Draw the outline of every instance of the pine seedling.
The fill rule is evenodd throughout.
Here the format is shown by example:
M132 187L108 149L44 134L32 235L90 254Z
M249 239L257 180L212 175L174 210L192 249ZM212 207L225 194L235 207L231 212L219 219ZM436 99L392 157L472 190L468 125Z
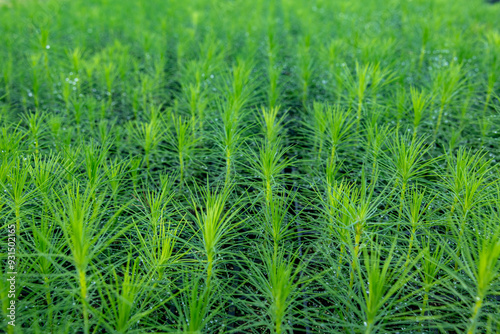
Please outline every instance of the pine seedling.
M136 194L136 197L140 199L143 210L143 216L147 217L149 228L151 228L154 233L158 233L158 226L166 221L172 212L168 209L169 203L170 205L174 195L172 187L172 178L166 177L161 179L160 189L156 190L153 190L146 186L144 187L143 194L144 195ZM147 186L148 183L144 182Z
M79 171L78 168L80 167L81 163L82 149L80 145L79 146L71 147L68 145L63 148L63 153L62 158L64 162L63 162L66 179L67 181L71 182L76 179Z
M423 297L420 315L423 317L426 316L431 316L431 310L429 302L429 298L431 295L431 291L446 282L447 276L441 277L442 268L450 261L450 258L446 255L444 246L443 246L428 233L428 236L422 238L420 252L422 255L419 261L421 269L418 273L422 283L423 293ZM431 301L437 296L435 294Z
M265 199L265 203L269 204L272 197L272 189L279 181L284 176L280 174L285 168L290 166L294 163L285 156L289 149L290 148L283 148L279 139L275 143L271 144L266 142L262 144L257 153L251 153L254 155L249 158L251 169L255 171L261 180L262 184L262 189Z
M43 59L43 63L46 73L46 79L50 79L49 63L48 54L48 49L50 48L48 38L49 40L49 30L46 28L41 28L40 30L40 34L38 38L38 40L39 46L42 51Z
M491 293L498 293L498 278L500 274L500 239L499 216L495 209L489 207L479 220L472 222L472 229L467 230L463 235L460 245L460 255L456 254L454 250L447 246L447 252L455 262L459 270L454 271L450 268L446 268L447 273L461 284L465 291L473 301L469 311L470 316L464 326L468 334L476 333L481 323L481 313L487 310L488 300L487 296ZM465 299L465 296L461 296L459 291L450 291L458 295L461 299Z
M489 189L497 180L490 181L489 176L491 169L490 165L491 161L484 159L486 153L478 152L474 154L464 148L460 148L457 154L456 158L450 154L446 156L449 175L443 178L445 188L452 194L453 198L450 211L450 219L456 214L459 220L457 254L459 257L462 248L463 236L469 224L477 209L487 204L490 199L490 194ZM454 268L458 270L458 262Z
M220 110L223 123L222 128L218 132L218 145L222 148L224 156L226 170L225 183L227 186L230 184L231 176L234 171L235 159L236 153L245 140L243 133L244 128L243 128L241 119L243 115L239 115L239 111L232 109L229 103L227 102L223 104L219 102L219 110Z
M95 82L94 79L94 73L100 64L101 60L101 54L97 53L82 62L82 68L88 83L90 83L90 85Z
M337 188L333 188L332 191L337 193L332 194L330 201L332 206L334 200L341 202L335 205L339 207L341 215L339 220L344 224L338 228L347 229L350 233L347 242L351 249L352 259L351 265L352 269L350 286L352 287L354 276L359 255L368 222L374 215L377 207L381 200L380 198L374 198L375 180L373 180L369 186L363 169L361 180L361 187L353 185L347 186L341 186ZM347 233L339 232L339 235L345 237ZM341 194L337 192L342 191Z
M106 63L101 67L103 67L104 77L104 86L106 89L106 95L108 96L107 105L107 109L111 108L112 104L112 92L114 84L114 82L117 76L117 69L113 62L112 64L110 61L110 63ZM104 119L104 114L103 117Z
M63 229L68 245L71 249L77 273L80 290L80 296L82 305L84 324L84 329L85 333L89 333L89 325L88 312L86 300L88 296L87 291L87 270L90 260L89 256L90 246L89 234L93 232L89 229L94 226L86 224L86 220L93 222L89 217L90 209L90 202L89 198L82 198L79 192L79 186L74 189L70 189L66 201L67 207L64 212L68 217L61 220L61 226Z
M59 151L61 147L62 137L62 129L63 119L61 116L57 115L49 115L47 118L47 122L48 128L50 131L51 138L54 146L55 146L56 150Z
M290 193L287 197L284 191L281 193L273 194L269 203L263 208L264 212L261 223L268 239L273 246L273 248L276 255L279 248L284 246L285 241L292 237L297 233L290 227L297 222L298 215L291 216L288 214L297 195L297 193Z
M414 118L413 119L413 133L412 140L415 141L416 139L418 126L420 125L424 113L430 104L432 100L432 96L429 95L422 91L418 91L413 85L410 89L410 96L412 104L413 114Z
M398 213L398 217L401 217L403 206L405 196L409 182L419 180L428 172L427 169L433 160L425 160L424 156L429 151L430 147L425 145L425 138L420 138L416 140L412 140L409 134L399 135L396 134L394 140L388 141L388 152L384 152L384 159L381 163L383 168L391 175L395 176L395 187L400 188L400 204ZM398 223L398 231L399 229L399 221Z
M218 134L218 141L224 153L226 168L226 174L225 183L227 187L230 182L235 163L235 156L237 151L244 140L243 133L244 128L243 121L246 114L244 110L245 106L250 102L254 94L253 89L253 85L249 82L252 69L252 64L239 58L237 65L233 66L231 76L225 80L224 92L226 92L225 101L219 100L217 104L223 123L222 129Z
M130 123L128 130L131 135L136 141L143 149L145 154L144 157L144 161L146 164L148 170L150 170L150 157L152 153L156 148L162 140L162 136L164 132L163 128L160 122L152 119L149 123L141 122L136 122Z
M71 64L71 71L75 73L77 75L79 74L83 67L83 51L80 47L75 47L75 48L70 51L71 50L66 50L66 54Z
M38 277L43 281L43 288L45 301L47 309L47 327L53 330L54 320L54 310L56 306L54 303L55 296L57 295L54 290L55 283L55 277L58 272L58 266L55 260L60 255L65 253L66 245L62 232L54 222L53 209L52 211L51 202L55 197L45 197L39 222L32 218L30 226L30 235L27 236L27 243L30 254L36 254L30 262L36 272Z
M31 181L29 177L29 172L31 161L26 158L16 157L12 163L10 171L7 173L6 182L1 185L4 190L6 196L5 197L11 209L14 214L14 218L12 222L16 227L16 233L19 237L21 230L23 218L27 213L27 210L24 210L24 206L28 203L28 201L34 197L36 193L34 189L29 186Z
M111 196L116 205L118 198L119 191L122 187L124 182L126 179L127 170L130 165L130 160L120 161L117 157L115 159L104 164L103 165L104 172L106 176L108 184L110 188L111 192Z
M410 232L410 239L408 249L407 261L405 264L409 263L412 253L412 249L416 238L417 230L424 228L425 217L428 213L429 208L432 203L434 198L428 201L426 205L424 202L425 196L426 195L425 190L419 190L418 186L416 185L409 189L408 194L410 200L405 200L404 212L405 212L406 219L409 224Z
M360 305L364 315L364 332L369 333L376 332L383 329L384 324L392 322L401 323L396 315L391 315L383 316L387 313L385 310L395 307L397 303L407 300L412 297L413 293L406 294L402 291L404 287L418 272L414 266L418 261L420 256L413 259L411 264L407 266L403 265L404 257L398 257L395 253L396 241L393 241L390 250L386 254L376 239L371 242L370 250L363 248L363 262L357 266L357 275L364 302Z
M379 167L379 159L382 153L383 148L385 143L387 139L390 135L390 129L388 125L380 126L375 122L374 122L365 126L366 136L366 144L372 160L372 178Z
M189 112L191 116L191 121L194 126L195 130L199 131L203 131L205 117L205 112L207 108L208 102L207 95L201 88L200 84L194 84L190 83L183 91L185 96L185 99L189 108Z
M102 322L108 330L117 333L129 333L142 331L143 329L132 330L135 324L155 311L162 305L156 304L147 308L145 307L152 302L145 296L148 289L147 281L148 276L141 273L139 267L139 259L132 260L129 253L125 267L122 271L118 271L114 267L112 271L112 284L108 285L104 283L104 288L98 289L102 302L102 313L95 309L91 310L98 314L99 318L105 320ZM106 277L98 272L101 282L106 282ZM164 303L171 299L172 297L164 299Z
M347 89L351 97L351 103L357 100L356 130L359 132L361 122L362 114L369 87L375 103L377 92L384 86L395 80L396 77L389 71L380 69L380 64L371 64L369 63L364 66L360 66L359 62L356 62L355 70L356 74L356 78L354 78L350 70L346 68L342 77L341 80L344 80Z
M27 134L28 136L28 132L24 132L20 127L20 123L13 127L9 125L6 125L0 128L0 153L4 158L14 153L15 154L19 153L23 151L22 146L22 141Z
M314 278L307 277L303 277L301 273L306 267L307 261L300 261L297 252L289 256L281 247L278 252L273 252L263 247L259 249L260 258L263 262L262 266L257 266L253 261L249 262L250 270L248 277L249 282L262 298L258 298L254 293L247 295L250 300L249 311L258 319L263 319L255 322L252 327L263 326L271 333L280 334L293 330L292 323L296 324L302 321L307 323L307 315L305 321L298 316L301 312L302 302L306 298L301 290L308 284L312 282ZM301 262L296 266L296 261ZM265 319L261 318L264 314Z
M160 53L159 57L155 57L153 61L153 67L152 71L153 75L153 80L155 84L153 87L153 94L157 94L158 93L158 89L164 84L164 78L166 62L165 56L164 54L159 52Z
M75 97L71 99L71 104L74 115L74 118L76 126L79 135L81 133L82 123L82 118L84 110L85 102L86 101L79 97Z
M313 74L313 64L311 54L311 39L310 35L306 35L303 40L299 45L297 54L298 56L298 70L301 94L301 101L304 108L306 105L311 78Z
M169 267L179 262L185 253L181 253L179 245L177 245L184 226L180 223L174 224L171 222L166 223L162 220L153 228L146 228L147 232L145 233L141 231L137 224L135 226L140 243L137 249L148 268L152 268L157 275L157 280L160 281L163 279L165 270Z
M340 76L339 61L341 61L341 52L343 45L343 41L340 39L335 39L328 44L322 54L326 58L327 67L331 76L330 78L333 82L332 86L335 92L335 96L337 101L341 100L344 87L344 81L339 79L342 77Z
M423 27L422 38L422 44L420 50L418 65L418 69L417 73L421 73L421 71L423 64L427 47L427 46L429 39L429 32L430 30L428 25L427 24Z
M407 108L407 99L408 101L407 93L406 89L401 85L399 85L396 90L395 97L396 110L397 112L396 116L397 120L396 129L396 134L398 134L401 126L401 123L404 118Z
M271 107L270 109L262 108L262 116L259 120L261 128L261 132L263 133L266 142L272 145L278 140L278 136L283 132L284 128L284 119L286 116L286 112L280 117L278 117L278 113L281 107L277 106L278 107Z
M30 140L33 144L35 149L35 153L38 154L39 152L39 142L42 135L45 130L43 123L46 116L42 115L38 110L34 113L30 114L23 114L23 120L27 123L29 131L30 136Z
M199 50L200 54L197 60L186 61L181 64L182 96L180 97L181 105L187 108L197 131L202 131L204 126L205 116L209 102L209 98L210 94L207 88L207 84L213 81L221 65L222 49L218 43L210 37L203 41L203 44L199 46Z
M116 219L121 212L125 207L119 208L112 216L106 215L105 191L96 195L95 188L86 187L82 193L78 182L68 186L62 195L54 205L54 210L57 214L57 221L64 234L64 239L70 251L69 257L74 265L77 283L78 282L78 292L81 303L83 320L84 324L83 328L85 334L90 333L90 325L88 301L89 293L89 278L88 271L94 259L103 249L117 238L126 230L123 229L117 233ZM114 236L110 238L106 237L108 233Z
M370 87L372 99L371 104L376 107L377 101L379 91L384 87L389 84L397 80L397 77L395 73L387 69L382 69L379 62L373 66L372 71L370 75Z
M356 74L356 80L352 75L350 70L346 66L344 73L344 79L352 101L357 98L357 114L356 119L357 125L356 129L359 130L362 114L366 92L369 84L369 75L372 70L372 65L368 64L362 67L356 62L355 70Z
M130 85L128 88L129 88L129 92L128 93L131 97L131 103L133 114L133 120L137 121L138 119L139 121L139 87Z
M484 103L483 112L483 118L486 114L486 109L490 106L490 102L493 95L495 86L497 82L498 76L499 71L500 73L500 65L495 64L499 61L494 61L496 62L492 62L490 70L488 74L486 85L486 95Z
M485 160L486 153L481 152L473 153L465 148L461 148L456 152L456 157L450 153L446 153L446 158L448 175L444 174L442 178L444 187L452 194L452 200L450 214L452 215L456 212L457 208L460 210L459 215L460 225L459 232L460 237L464 232L466 227L466 223L473 210L486 203L489 194L488 188L494 181L489 180L489 175L492 170L490 166L491 160Z
M58 176L64 173L65 165L64 161L61 160L60 156L51 153L42 157L34 155L28 169L32 181L40 195L42 196L45 201L49 202L50 192L55 188L57 183L61 181Z
M225 187L221 192L217 189L211 190L207 184L207 188L198 189L199 195L191 194L191 204L194 211L193 219L197 229L196 236L200 243L207 262L206 272L207 277L206 284L208 288L214 275L214 269L217 262L221 245L226 242L229 235L243 220L238 223L234 221L239 211L238 205L238 201L227 208L231 191L231 187Z
M116 125L116 121L114 120L100 119L97 124L97 126L93 130L93 138L97 138L102 146L109 145L116 139L120 137L118 132L122 129Z
M0 186L4 187L7 183L7 179L13 164L15 161L14 159L10 159L2 158L0 164ZM6 202L1 202L2 207L5 203ZM2 195L6 193L5 191L1 192L0 193L4 193Z
M106 160L110 147L110 145L104 144L104 146L99 147L93 140L89 145L85 145L83 149L84 161L86 174L88 182L89 188L96 192L98 186L100 185L103 179L104 173L104 168Z
M137 190L138 185L140 177L139 170L140 172L140 167L142 163L142 159L141 159L137 157L133 157L130 161L130 170L129 168L130 177L132 181L134 192L138 191Z
M312 126L312 130L314 134L316 151L320 160L324 148L329 150L328 157L328 161L331 163L337 159L337 152L340 147L349 145L352 135L351 129L355 122L354 118L350 115L350 111L345 111L338 105L332 106L324 103L314 102L311 111L313 115L314 123Z
M338 269L337 276L340 275L341 267L346 255L345 245L349 242L350 232L349 228L350 222L350 217L347 211L349 204L349 197L343 194L349 194L353 189L354 185L341 181L340 183L327 175L326 179L327 187L326 202L324 208L327 227L328 236L332 238L337 238L340 242L340 253L338 256ZM333 240L327 239L331 242Z
M350 110L346 111L343 110L337 105L333 107L326 105L324 108L326 124L326 136L325 140L330 149L329 160L333 162L336 158L338 149L342 146L347 146L353 134L351 130L354 124L355 120L350 114Z
M152 76L146 73L140 73L139 75L139 79L140 83L138 95L142 97L141 104L141 106L143 110L147 110L153 99L153 95L152 95L154 84L154 82Z
M180 172L180 186L184 184L186 172L186 164L190 162L195 157L198 140L195 134L195 124L192 120L185 120L180 116L172 115L172 123L174 128L174 132L168 132L166 136L171 148L176 154L178 159Z
M64 108L65 114L69 116L70 110L71 102L73 91L73 81L64 73L63 72L60 76L60 83L62 84L61 93L65 108L65 110Z
M443 118L444 111L463 86L465 82L462 78L462 65L452 62L449 67L445 67L436 74L433 81L433 92L438 93L438 99L439 109L438 116L434 133L434 141L436 138Z
M4 104L0 109L0 126L9 124L11 116L9 112L8 114L9 109L7 104ZM1 100L1 96L0 98Z
M188 333L203 333L218 315L223 306L223 302L216 306L217 299L214 288L208 284L203 284L201 276L195 272L189 274L185 273L182 277L183 282L185 285L183 290L178 297L173 299L177 313L171 316L177 320L177 332ZM226 283L219 287L222 292L226 287Z
M494 94L494 90L496 85L498 81L498 74L500 71L500 61L497 57L497 55L500 50L500 38L498 32L491 30L489 30L486 34L485 42L486 46L487 55L485 58L489 60L489 67L486 85L486 95L484 103L483 112L483 118L486 114L486 110L490 105L491 98Z
M87 97L84 104L86 111L86 115L88 119L90 128L92 130L94 130L95 125L97 117L98 106L98 102L95 98L91 97Z
M254 91L253 91L255 83L249 81L253 68L253 64L243 59L239 58L231 70L231 75L229 79L229 84L226 84L225 90L229 108L226 109L231 110L232 117L238 118L240 111L242 111L250 101L254 95Z

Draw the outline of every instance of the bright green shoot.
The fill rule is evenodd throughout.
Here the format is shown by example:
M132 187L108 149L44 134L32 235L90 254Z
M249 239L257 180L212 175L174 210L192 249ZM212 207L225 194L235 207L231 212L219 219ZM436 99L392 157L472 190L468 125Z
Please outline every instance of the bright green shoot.
M172 265L179 261L183 255L176 248L181 248L176 245L183 228L179 223L175 224L171 222L166 223L162 222L157 225L156 229L149 230L145 233L143 233L137 224L135 226L140 243L140 247L137 247L138 251L142 254L142 257L147 265L156 271L158 281L162 281L164 272L168 265Z
M354 117L350 114L350 110L346 111L339 105L331 105L315 102L313 105L312 111L314 118L313 132L314 132L316 144L316 150L318 154L318 160L321 156L321 154L324 147L329 150L328 157L330 163L336 160L338 149L342 146L346 146L352 138L353 133L351 130L355 122Z
M2 184L2 186L11 209L14 214L14 223L15 221L17 236L21 232L23 216L27 212L23 210L23 206L32 198L36 195L35 190L28 187L30 180L29 175L30 165L30 161L25 158L16 157L6 178L7 183ZM10 183L10 187L6 186Z
M43 124L45 117L38 109L35 113L28 114L24 114L23 117L28 126L30 134L30 140L33 142L36 154L40 153L39 152L40 139L45 129Z
M131 123L129 127L129 132L135 139L139 145L143 148L145 153L144 160L148 169L150 169L150 157L155 148L156 148L162 139L163 129L160 122L156 120L152 120L148 123Z
M239 110L233 108L229 102L221 103L219 103L219 108L223 122L222 128L219 134L219 145L223 151L225 160L226 170L225 184L228 186L230 183L232 173L234 173L235 161L236 152L242 144L244 140L243 132L243 128L241 124L241 117L244 116L240 114Z
M143 190L143 194L137 194L137 197L140 198L144 214L147 219L149 225L156 234L158 226L164 223L168 219L170 212L168 207L172 200L173 196L172 183L172 178L166 177L161 179L160 188L157 190L146 188L148 189Z
M393 307L396 301L403 301L411 297L411 295L397 294L402 290L404 286L418 272L414 270L411 274L409 270L416 269L412 266L418 261L419 257L415 258L409 266L403 266L403 257L398 258L395 252L395 241L386 255L377 240L372 240L370 248L363 248L363 261L357 268L358 278L364 301L361 307L364 312L365 319L364 322L365 327L364 332L368 334L382 329L383 310L389 307ZM391 298L396 295L398 296L396 300Z
M388 172L395 177L395 186L400 189L400 204L398 216L401 217L403 206L405 196L409 182L418 180L424 176L428 171L429 166L433 160L431 159L425 160L425 154L429 151L430 147L425 144L425 138L420 138L414 141L408 134L400 135L396 134L394 139L388 142L388 152L384 152L384 159L381 163ZM399 222L398 227L399 230Z
M415 142L417 134L417 130L420 124L423 117L424 113L430 104L432 100L432 96L431 96L423 91L420 91L416 88L412 86L410 89L410 96L412 104L413 114L414 117L413 122L413 136L412 138Z
M261 130L264 134L266 142L270 144L274 144L278 140L278 136L283 132L284 124L284 119L286 116L286 111L280 118L278 115L280 108L279 106L275 107L272 107L268 109L262 107L262 118L259 119L262 130Z
M366 143L367 143L370 155L369 156L372 161L372 174L376 173L378 169L379 163L379 157L381 156L382 150L386 141L391 135L390 128L388 125L380 126L375 122L373 124L369 124L366 128Z
M421 316L426 316L430 314L429 303L430 292L438 287L443 281L439 279L441 268L450 261L450 257L446 256L445 249L439 242L439 240L435 240L430 234L421 239L421 247L420 251L421 255L419 262L421 265L421 269L418 273L422 282L422 285L424 294L421 309Z
M146 317L157 309L161 305L157 304L153 307L146 309L146 305L145 301L150 301L145 297L148 287L147 282L148 276L141 273L139 267L139 258L132 261L130 253L125 266L121 272L113 268L111 277L113 284L109 285L104 285L104 288L99 290L103 306L104 313L100 314L98 310L92 310L105 320L103 323L107 330L119 333L139 332L131 330L140 320ZM106 277L102 274L98 273L99 278L102 282L106 281ZM166 302L173 297L165 299ZM143 298L143 303L138 303Z
M463 233L460 244L460 254L456 254L451 248L448 252L456 264L458 271L447 268L448 274L458 281L465 288L465 292L469 293L473 300L470 312L470 317L467 323L467 334L477 333L477 329L481 322L481 311L485 308L488 303L487 296L490 292L494 292L498 286L495 281L500 274L500 229L498 223L500 218L497 211L491 207L485 212L484 220L474 222L473 227L470 231Z
M409 223L410 233L410 239L408 248L408 252L407 261L410 261L411 254L412 250L415 240L417 231L424 227L425 219L425 215L429 215L429 208L432 203L434 199L428 200L427 203L423 203L426 196L425 190L420 190L416 184L408 191L409 200L405 200L405 205L404 210L407 222Z
M266 142L259 149L258 156L256 152L250 159L250 163L252 167L258 174L262 182L262 187L266 204L271 202L273 187L278 183L281 177L280 175L283 170L293 164L286 156L286 152L290 149L282 147L279 139L275 143L271 144Z
M288 211L289 212L297 194L296 193L292 193L286 196L284 192L281 194L277 194L273 195L270 201L264 209L263 226L273 246L274 252L277 253L279 247L283 246L283 242L289 238L295 235L296 232L291 228L292 224L295 224L298 216L289 217Z
M116 158L115 159L103 165L108 182L109 186L111 190L111 195L114 201L117 201L119 192L122 184L126 177L127 171L129 167L130 161L126 160L125 161L121 161Z
M57 213L57 220L64 233L64 238L70 250L70 257L71 261L75 267L77 280L79 288L79 294L82 305L83 318L84 324L84 333L89 333L90 327L88 305L89 288L88 283L88 270L95 256L101 252L108 243L119 236L119 232L107 241L104 236L110 229L117 216L123 208L120 208L112 217L103 217L104 215L106 206L104 201L106 193L102 193L96 196L94 188L87 188L82 192L79 184L74 184L67 187L63 197L59 199L58 203L54 203L54 209Z
M231 189L226 187L221 191L217 190L212 190L208 188L202 188L199 192L199 196L191 195L191 203L195 212L193 217L192 217L198 229L197 236L207 261L207 286L209 286L212 278L214 269L221 244L225 242L228 235L238 224L235 220L239 209L236 207L237 203L232 205L228 210L227 206Z
M301 272L304 268L305 262L295 265L295 259L296 261L299 253L289 256L281 249L277 252L270 252L264 248L261 253L261 258L263 262L262 268L258 267L253 263L249 263L253 274L249 276L250 282L265 299L264 304L260 302L256 304L264 308L263 312L269 320L266 325L267 329L272 333L279 334L285 333L292 329L289 324L291 319L293 321L293 316L297 311L300 304L297 298L302 285L308 283L306 279L301 277Z
M168 141L171 142L174 150L177 155L180 169L180 181L181 185L184 183L186 171L186 163L193 159L196 150L196 146L198 141L195 135L195 126L192 120L183 120L181 116L172 115L172 119L175 133L169 132L167 135Z
M465 82L462 78L463 75L462 70L462 65L455 62L452 62L449 66L440 68L434 77L433 84L433 90L439 94L438 97L439 112L434 133L434 139L436 139L442 120L445 109L452 100L458 93L463 86Z
M474 153L464 148L460 148L454 157L450 152L446 156L448 175L444 177L443 182L444 186L452 193L452 205L450 210L452 214L460 208L461 234L463 233L467 218L473 209L484 203L488 195L487 187L491 185L491 181L488 175L491 171L490 160L485 159L485 152L479 152Z
M202 284L202 278L195 272L188 274L184 274L182 278L185 283L185 289L178 297L173 299L178 313L177 320L177 332L195 334L199 334L204 333L219 311L222 307L222 305L215 307L216 298L215 291L209 284Z
M346 67L341 80L345 81L345 85L350 95L351 100L350 104L357 100L356 130L360 132L360 126L367 95L368 95L368 88L372 97L372 103L376 105L376 95L381 88L395 80L394 74L390 71L381 69L379 63L375 64L368 63L362 67L356 60L355 70L356 76L354 77L349 69Z

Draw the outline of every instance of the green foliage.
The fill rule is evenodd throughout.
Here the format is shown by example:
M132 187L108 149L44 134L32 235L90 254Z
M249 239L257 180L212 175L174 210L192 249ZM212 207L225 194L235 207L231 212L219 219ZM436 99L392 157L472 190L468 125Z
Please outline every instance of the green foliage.
M500 237L499 140L500 7L479 0L385 1L258 0L252 1L171 0L21 1L0 0L0 222L0 263L0 313L5 317L12 299L16 301L16 327L1 323L0 331L10 333L418 333L494 333L500 331ZM10 295L9 268L15 264L16 290ZM11 249L15 239L15 263L10 262Z

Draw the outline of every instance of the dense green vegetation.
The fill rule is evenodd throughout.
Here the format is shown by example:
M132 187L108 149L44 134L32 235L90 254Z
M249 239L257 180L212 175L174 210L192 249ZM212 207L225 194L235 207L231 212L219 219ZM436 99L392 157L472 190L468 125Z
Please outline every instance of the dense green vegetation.
M16 300L15 328L2 321L2 330L11 333L407 333L500 333L500 169L497 162L500 157L500 7L477 0L349 1L305 0L191 0L175 1L89 0L1 0L0 7L0 170L1 264L0 291L2 318L9 314L10 300ZM9 230L16 235L16 296L9 298L8 252Z

